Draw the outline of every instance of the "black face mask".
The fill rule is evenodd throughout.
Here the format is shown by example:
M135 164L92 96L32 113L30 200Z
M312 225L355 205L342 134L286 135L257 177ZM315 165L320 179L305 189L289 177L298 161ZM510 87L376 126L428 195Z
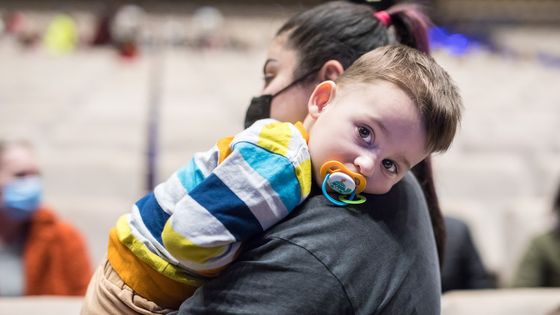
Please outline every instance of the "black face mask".
M264 94L260 96L253 97L248 108L246 112L244 124L244 128L248 128L256 121L261 119L270 118L271 105L273 98L299 83L305 79L310 75L316 72L318 70L313 70L299 78L294 81L279 91L274 94Z

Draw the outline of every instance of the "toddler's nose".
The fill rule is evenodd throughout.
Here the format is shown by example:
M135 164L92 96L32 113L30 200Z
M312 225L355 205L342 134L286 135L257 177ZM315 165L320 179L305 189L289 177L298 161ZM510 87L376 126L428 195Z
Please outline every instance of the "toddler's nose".
M375 172L375 168L376 160L374 156L362 155L360 155L355 159L354 164L356 167L358 172L362 174L363 176L368 177L372 176Z

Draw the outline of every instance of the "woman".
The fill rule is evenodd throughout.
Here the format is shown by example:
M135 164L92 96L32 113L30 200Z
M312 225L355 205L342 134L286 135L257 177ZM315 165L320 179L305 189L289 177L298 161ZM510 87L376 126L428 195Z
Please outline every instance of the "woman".
M538 234L531 239L521 259L513 278L512 287L560 287L560 192L560 184L557 189L552 201L552 209L553 213L556 218L556 224L548 231Z
M363 53L391 43L385 14L381 13L381 20L377 17L370 7L342 2L330 2L305 11L293 17L279 29L269 48L268 55L263 68L264 84L263 94L252 99L245 120L245 128L258 119L271 117L283 121L296 122L302 121L307 113L307 100L316 84L325 80L334 80ZM402 5L389 8L387 12L399 42L429 53L429 45L427 35L428 19L414 7ZM432 174L431 159L417 165L413 170L423 189L429 208L437 246L440 265L442 264L445 239L444 223L434 186Z
M53 210L41 204L42 190L39 168L31 145L25 142L0 142L0 296L47 295L84 295L91 272L90 259L86 245L81 234L72 226L58 218Z
M236 261L216 279L207 283L180 307L179 314L375 314L438 314L440 310L440 281L436 248L427 207L418 182L409 174L387 194L368 198L368 207L333 208L318 192L284 221L248 243ZM326 79L334 80L363 53L391 42L388 28L391 24L399 41L427 52L426 19L417 11L405 5L374 14L370 7L341 2L333 2L317 6L293 17L280 29L270 47L264 68L265 84L262 96L253 99L246 118L246 125L259 118L269 117L292 122L303 119L308 98L315 84ZM428 198L439 246L443 245L440 231L441 217L430 178L431 170L428 162L420 170L426 181L422 180Z

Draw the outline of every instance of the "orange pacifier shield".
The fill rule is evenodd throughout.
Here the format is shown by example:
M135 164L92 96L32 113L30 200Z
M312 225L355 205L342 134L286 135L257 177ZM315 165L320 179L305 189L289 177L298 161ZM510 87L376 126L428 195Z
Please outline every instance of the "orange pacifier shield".
M366 180L364 176L358 173L351 171L342 164L341 162L332 160L324 163L321 167L320 172L321 178L324 180L326 176L330 174L327 181L327 185L334 191L342 195L359 194L366 188Z
M365 189L366 184L366 180L364 176L358 173L349 170L341 163L337 161L328 161L321 166L320 173L323 182L321 186L322 191L325 198L335 205L340 206L354 205L364 203L367 199L362 195L359 194ZM339 194L338 199L333 198L327 191L327 186L332 190Z

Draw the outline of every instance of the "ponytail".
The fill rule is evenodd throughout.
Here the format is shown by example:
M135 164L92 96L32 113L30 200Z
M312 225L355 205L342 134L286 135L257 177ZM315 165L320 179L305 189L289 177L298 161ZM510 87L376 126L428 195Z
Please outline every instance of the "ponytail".
M443 266L444 260L446 237L446 233L444 221L434 183L431 156L429 156L412 168L412 171L418 180L424 194L426 200L434 234L440 268Z
M420 6L413 4L401 4L390 7L386 11L390 17L396 34L397 40L400 43L417 49L428 54L430 53L429 44L428 32L431 22L424 12L422 11Z

